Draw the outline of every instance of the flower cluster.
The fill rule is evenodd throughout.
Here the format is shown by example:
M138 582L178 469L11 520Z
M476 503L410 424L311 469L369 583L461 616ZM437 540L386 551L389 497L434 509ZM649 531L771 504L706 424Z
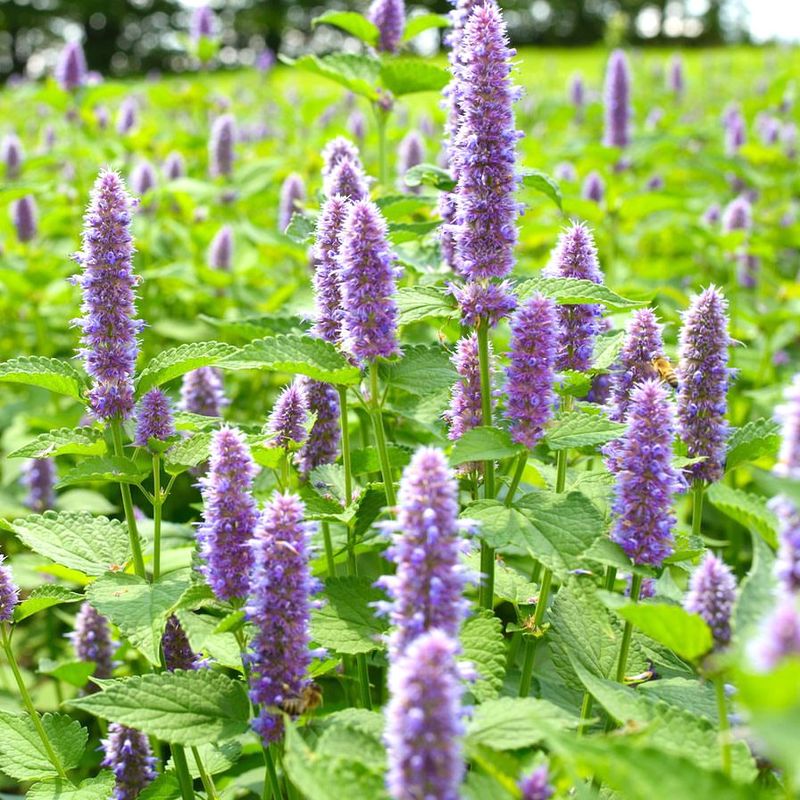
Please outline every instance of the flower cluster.
M27 490L26 506L36 513L40 513L55 506L55 494L54 489L56 476L55 463L53 459L43 458L41 459L33 459L25 465L23 476L23 483Z
M75 620L74 629L69 635L77 658L82 661L94 662L95 666L93 676L102 679L111 678L113 669L113 654L114 650L109 623L90 603L84 602L81 606Z
M288 175L281 186L278 215L278 225L280 230L283 231L289 226L293 214L301 210L302 204L305 199L305 185L301 176L297 173L292 172Z
M339 235L347 213L348 201L343 195L331 195L324 201L317 224L313 253L316 267L313 278L313 282L316 305L314 325L312 331L314 335L334 344L340 341L343 315L339 277L338 255L340 244Z
M374 0L369 9L368 18L378 28L379 38L376 47L380 52L396 53L401 42L405 25L405 7L404 0Z
M611 147L625 148L630 142L631 106L631 81L630 68L626 55L620 50L616 50L611 53L607 66L604 91L605 115L605 122L604 145Z
M171 402L168 396L158 388L153 388L143 396L138 405L136 415L136 428L134 440L136 446L147 448L150 438L163 442L176 434Z
M450 407L444 416L449 426L448 436L452 440L457 440L467 431L482 424L482 413L480 371L477 334L473 334L459 340L452 358L452 362L459 376L459 380L453 385ZM493 370L492 366L493 360L490 348L490 375Z
M689 591L683 604L686 610L700 615L711 629L715 648L722 648L730 642L731 634L730 619L736 596L736 580L728 565L709 552L690 578Z
M214 120L212 127L208 145L209 155L209 170L211 177L230 176L233 170L234 152L234 147L237 135L234 117L230 114L224 114Z
M308 404L303 384L296 380L286 387L279 396L267 423L270 446L287 449L293 444L302 443L306 437L306 425L308 418Z
M303 377L299 380L308 404L308 411L316 416L315 420L301 449L298 454L298 465L301 473L306 476L317 466L334 462L338 456L340 439L340 410L339 395L335 387L327 383Z
M18 588L14 582L10 568L4 564L5 556L0 552L0 624L11 620L15 609L19 601L19 592Z
M147 736L140 732L120 724L111 722L108 729L108 737L102 741L104 752L103 766L111 768L115 776L114 800L135 800L144 788L156 778L156 760L153 756Z
M205 416L220 416L222 412L229 402L224 393L221 377L219 372L214 367L201 367L186 374L182 380L180 409L184 411Z
M177 617L173 614L167 620L161 641L164 664L167 670L172 671L177 669L188 670L198 669L202 661L192 649L187 636Z

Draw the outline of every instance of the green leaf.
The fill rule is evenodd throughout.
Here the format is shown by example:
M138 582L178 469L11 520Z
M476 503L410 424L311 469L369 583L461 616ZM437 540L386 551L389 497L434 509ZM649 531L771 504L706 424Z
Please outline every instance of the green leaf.
M57 488L88 482L105 482L139 484L149 470L142 464L139 464L131 459L123 456L108 455L90 457L83 461L64 476L57 484Z
M154 665L160 665L160 644L167 617L191 583L188 570L167 573L152 584L139 576L123 573L107 573L96 580L87 588L87 597L96 610L118 627L123 635Z
M164 772L156 777L156 779L151 783L138 795L137 800L180 800L181 796L181 788L177 777L174 772ZM191 764L193 760L189 762Z
M440 91L450 82L450 75L449 71L430 62L421 59L406 57L400 57L384 60L381 65L380 76L385 87L397 97L413 93L429 91Z
M311 635L313 640L326 649L348 655L366 653L384 648L380 637L388 630L388 623L382 618L377 617L371 604L385 598L382 592L373 586L373 581L367 578L349 577L327 579L325 583L324 595L327 603L311 612Z
M40 515L33 515L2 523L3 527L12 532L30 549L68 568L77 570L91 576L100 575L111 569L124 567L130 556L130 542L124 523L101 516L93 516L86 512L59 512L47 511Z
M598 284L586 279L538 277L524 281L517 286L518 299L523 300L537 292L552 298L559 304L600 304L611 310L625 310L644 306L646 302L630 300L622 297L602 284Z
M236 353L237 348L229 344L214 341L183 344L163 351L150 360L138 378L136 387L139 397L150 389L168 382L173 379L198 368L215 365Z
M434 164L429 164L417 164L406 171L405 175L403 176L406 186L432 186L442 192L452 192L456 187L456 183L448 171Z
M726 462L726 471L731 471L742 463L751 462L765 455L774 455L777 451L780 441L780 425L772 419L761 419L750 421L740 428L733 431L728 440Z
M39 664L38 672L45 675L49 675L58 680L63 681L73 686L80 688L84 686L94 671L95 667L95 662L88 662L76 660L56 662L49 659L42 659Z
M408 42L424 31L434 28L444 28L449 27L450 21L447 15L433 14L423 14L408 18L403 37L403 41Z
M706 495L709 501L719 510L727 516L740 523L751 531L755 531L769 544L773 547L777 547L778 536L777 532L778 522L774 512L767 507L767 499L727 485L718 481L707 488Z
M426 395L451 386L459 379L450 359L450 353L442 347L431 345L416 345L404 349L402 358L398 361L383 365L382 370L388 383L393 387L418 395Z
M374 472L379 472L381 467L379 453L376 447L371 446L364 449L352 451L351 470L353 475L358 476ZM401 469L408 464L411 458L411 451L394 445L388 445L387 452L389 463L392 468ZM338 496L342 500L343 494Z
M502 689L506 666L507 656L501 621L491 612L484 610L466 621L461 632L462 660L471 662L478 677L474 682L470 682L468 689L478 703L496 698Z
M546 196L562 211L562 197L560 188L557 182L552 178L541 171L529 169L522 170L523 185Z
M400 244L413 241L418 241L429 233L437 229L441 224L441 220L431 220L420 222L391 222L388 227L390 241L394 244Z
M752 534L752 564L749 572L742 582L737 595L733 613L733 632L737 641L744 642L748 641L774 607L777 581L774 573L775 555L768 545L757 535Z
M242 671L241 653L237 640L232 632L216 632L219 621L218 617L182 610L178 610L176 614L188 638L193 651L206 654L218 664L235 670Z
M194 746L230 739L248 730L250 706L243 682L209 669L152 673L121 680L105 682L100 692L70 701L71 705L105 720L118 722L170 743Z
M97 428L84 427L74 429L68 428L55 429L39 435L29 443L8 454L8 458L50 458L62 455L101 455L106 452L106 446L103 431Z
M377 84L381 71L381 65L379 61L371 56L342 53L335 53L322 57L311 55L305 55L295 61L288 59L283 59L286 63L293 64L296 68L331 80L345 87L354 93L365 97L372 101L378 99Z
M290 239L298 244L305 245L314 241L316 225L313 219L302 213L298 212L294 212L291 217L289 224L284 232Z
M625 340L625 331L618 331L613 333L603 335L596 338L594 346L592 365L592 370L608 370L612 368L616 362Z
M26 796L26 800L107 800L112 796L115 784L115 776L111 770L103 769L98 775L85 779L77 786L66 780L59 778L38 782L31 787ZM145 800L145 793L139 794L140 800Z
M361 14L353 12L328 10L312 21L313 27L325 23L339 28L355 36L370 46L375 46L380 36L380 32L377 26Z
M590 414L578 411L573 411L559 416L547 431L545 437L547 444L551 450L557 450L598 445L620 438L626 429L627 425L610 421L604 414Z
M527 516L514 507L508 507L502 501L486 499L473 502L464 509L462 516L476 523L478 536L491 548L506 551L526 553L533 536L532 525Z
M312 379L341 385L356 385L361 379L360 371L348 363L332 344L306 335L280 335L256 340L246 345L235 355L226 361L225 366L234 369L261 369L306 375Z
M395 293L395 300L398 308L400 325L406 325L432 318L456 319L458 313L454 298L446 292L444 288L416 286L414 287L402 287Z
M508 432L498 428L481 426L466 431L462 437L456 441L450 456L450 465L457 466L465 463L490 460L497 460L517 455L524 450L524 446L513 443Z
M19 716L0 710L0 769L14 780L27 781L54 776L58 774L48 757L38 733L28 715ZM84 751L89 732L68 715L47 713L41 716L41 721L56 755L64 768L69 769L77 766Z
M45 584L34 589L25 600L14 609L14 621L19 622L40 611L57 605L77 602L83 600L83 596L56 584Z
M69 363L58 359L35 356L23 356L0 363L0 382L11 382L41 387L80 401L86 385L84 376Z
M225 772L238 761L242 753L242 744L235 739L217 744L205 744L197 747L198 753L208 775L215 775ZM192 757L187 759L190 774L195 780L201 777L195 759ZM168 764L169 769L175 770L174 759L171 758Z
M237 631L243 627L247 620L247 613L242 609L231 612L222 619L215 627L213 633L217 634Z

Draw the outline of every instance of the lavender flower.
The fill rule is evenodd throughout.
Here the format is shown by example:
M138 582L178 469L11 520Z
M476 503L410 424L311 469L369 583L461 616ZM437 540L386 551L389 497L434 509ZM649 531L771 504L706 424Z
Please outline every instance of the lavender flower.
M793 501L782 495L778 495L769 502L770 509L775 513L778 520L778 553L775 565L775 573L784 590L791 593L800 593L800 511Z
M138 108L135 100L131 97L125 97L121 104L116 119L116 130L119 135L124 135L130 132L138 123Z
M781 443L777 463L774 468L776 474L800 480L800 372L793 379L792 383L784 393L784 402L776 408L776 415L781 423Z
M569 89L569 98L576 111L576 118L580 121L583 116L583 111L586 99L586 94L584 81L581 73L575 73L570 80Z
M792 595L784 595L780 599L777 606L762 624L758 636L749 643L748 652L751 661L758 670L764 672L772 671L785 657L800 655L800 614L798 610L796 597Z
M163 172L168 181L176 180L180 178L184 177L186 170L185 161L181 153L177 151L171 151L165 160L163 166Z
M558 307L560 342L557 366L558 370L570 370L586 371L591 365L595 339L600 331L602 312L600 305L584 304L580 305L562 305ZM547 266L542 274L548 277L560 277L586 279L598 284L603 282L603 276L598 262L595 244L590 229L579 222L573 222L570 228L563 232Z
M302 177L296 173L290 173L284 181L281 187L278 215L278 223L280 231L284 231L290 223L293 214L300 211L305 197L305 187Z
M19 592L18 588L14 582L10 568L4 564L5 558L4 554L0 553L0 623L11 621L13 617L14 611L19 601Z
M229 401L225 396L220 373L212 367L201 367L186 374L182 380L180 409L184 411L211 417L220 416L224 407L228 405Z
M388 244L386 223L376 205L367 199L350 204L342 228L340 249L337 257L343 306L342 337L344 347L362 366L380 357L389 358L400 353L396 335L397 309L394 299L396 272L393 255Z
M313 335L335 344L340 340L343 314L337 259L340 245L339 235L347 213L348 205L346 198L340 195L331 195L324 202L317 223L313 255L316 265L313 281L315 297L315 321L312 330Z
M511 421L511 435L513 440L530 448L534 447L543 434L545 425L552 415L556 396L553 390L558 332L557 310L554 301L536 293L516 311L511 321L511 336L506 391L508 400L506 414Z
M631 76L629 64L626 56L622 50L614 50L611 54L608 61L604 87L605 123L604 144L609 147L615 147L624 148L630 144L631 107Z
M689 589L684 601L684 607L687 611L701 615L712 631L715 649L722 648L730 642L731 635L730 620L736 594L736 580L730 568L713 554L709 552L699 566L693 573L690 580Z
M81 87L87 80L87 65L82 45L78 42L68 42L61 51L55 69L55 79L63 90L71 92Z
M379 39L375 48L381 52L396 53L402 40L405 24L405 5L403 0L373 0L368 13L368 19L379 29Z
M308 404L303 384L295 379L279 396L267 423L267 428L270 435L269 444L274 447L289 448L294 443L303 443L307 437L306 426L308 418Z
M676 520L671 508L673 496L679 489L679 475L671 465L674 433L674 414L665 389L658 380L648 380L633 389L627 419L630 426L619 444L620 469L617 474L613 507L615 517L610 538L622 547L626 554L637 565L645 564L658 567L672 551L672 529Z
M457 440L467 431L482 424L481 386L477 335L474 333L458 341L452 360L460 379L453 385L450 408L444 415L449 427L448 437L452 440ZM493 360L490 342L490 381L493 370Z
M577 180L577 174L574 165L570 162L561 162L556 165L554 172L556 179L563 182L573 182Z
M216 17L212 9L204 5L195 8L191 18L190 30L192 40L196 43L203 39L213 39L215 34L216 22Z
M737 230L749 231L752 227L752 207L747 197L742 195L730 202L725 208L721 218L723 232L728 233Z
M168 396L158 388L153 388L144 395L138 404L136 416L136 429L134 441L136 446L147 448L150 439L155 439L163 443L176 434L171 402Z
M458 302L461 312L461 324L468 327L475 327L484 321L492 328L511 313L516 306L516 300L512 293L511 286L507 280L498 282L470 282L462 286L450 284L449 289Z
M680 55L676 54L671 57L668 69L668 89L679 98L682 97L685 91L685 73L683 60Z
M202 661L192 649L186 634L177 617L173 614L167 620L161 642L164 661L167 670L172 671L177 669L188 670L197 669Z
M327 197L337 193L331 185L331 177L336 167L346 161L350 162L359 173L363 175L363 168L358 149L351 141L344 137L340 136L329 141L322 150L323 165L321 171L323 179L323 192Z
M156 760L153 756L147 736L140 732L117 723L112 722L108 729L108 737L102 740L105 756L101 765L113 769L116 780L113 800L135 800L144 788L156 778Z
M82 319L76 322L83 332L80 354L84 359L86 369L94 382L89 394L89 407L96 417L105 420L129 417L134 408L133 379L138 351L138 335L143 323L135 318L135 287L138 281L132 267L133 245L130 231L133 202L117 172L103 170L96 180L85 216L81 252L74 256L84 271L75 280L83 289Z
M55 462L47 458L40 458L29 461L26 466L23 477L23 482L28 491L26 506L36 513L41 513L55 506L55 497L54 488L56 477Z
M711 286L694 299L688 311L684 314L679 343L680 361L677 372L679 381L678 400L679 434L685 443L690 457L704 457L704 460L687 468L694 479L712 482L722 477L728 428L725 416L727 409L727 393L730 371L727 366L730 340L726 312L728 303L717 287Z
M646 186L647 191L653 192L662 190L665 186L665 182L663 176L659 174L655 174L648 179Z
M331 197L338 195L351 200L359 200L369 198L369 180L357 162L345 159L335 166L325 181L323 189L326 196Z
M0 144L0 156L5 166L6 179L13 180L19 177L23 160L23 151L21 143L18 137L15 134L11 133L5 136Z
M108 109L104 106L100 105L95 107L94 112L95 121L100 129L104 130L108 127L109 121L109 114Z
M347 122L347 131L356 139L362 143L365 135L366 123L364 116L359 109L355 109L349 114Z
M223 600L245 597L249 589L249 580L252 558L248 544L258 521L257 505L252 495L253 481L258 471L243 435L236 429L225 426L213 434L208 475L200 479L204 505L203 520L198 529L201 556L205 564L202 570L215 594Z
M596 171L592 171L587 175L582 188L582 198L599 204L602 202L605 194L605 183L602 177Z
M720 221L721 217L721 209L719 203L712 203L705 211L702 217L702 222L709 226L713 225Z
M425 797L440 800L458 800L460 786L465 770L460 739L463 732L461 702L462 690L456 656L458 649L457 641L445 632L433 630L419 637L401 657L391 663L388 681L391 698L386 710L386 729L385 736L388 758L387 789L392 800L420 800Z
M213 269L229 271L231 267L233 252L233 233L232 228L228 225L223 225L213 238L208 250L207 258L209 266Z
M507 46L506 26L495 3L475 7L465 26L454 77L456 83L461 122L451 148L451 161L457 179L454 222L452 229L455 251L455 268L460 275L470 280L506 277L514 266L513 250L517 240L516 220L522 208L514 198L519 179L516 169L516 143L521 134L515 129L513 107L519 92L511 83L511 60L516 53Z
M746 140L746 131L745 122L738 109L734 109L725 119L725 151L728 156L735 156Z
M397 165L400 187L404 192L411 193L420 193L421 187L410 187L406 185L403 179L405 175L411 168L420 164L425 160L424 144L420 136L416 131L412 130L402 139L398 148Z
M209 170L211 177L229 176L232 174L234 158L234 148L237 136L236 125L233 115L229 114L224 114L214 120L211 130L208 147L209 155Z
M93 676L100 679L106 679L112 677L114 645L112 641L109 623L89 602L84 602L75 618L74 631L68 635L74 649L77 659L86 662L94 662L95 666Z
M133 193L141 196L146 194L154 188L156 184L156 176L155 171L151 163L145 160L141 160L135 166L130 177L130 185Z
M541 765L535 769L519 782L519 788L522 794L522 800L549 800L552 796L554 792L554 788L549 782L549 772L546 765Z
M12 208L12 220L16 231L17 239L22 243L31 241L36 237L38 230L38 223L37 221L38 213L36 201L33 195L28 194L13 203Z
M251 641L248 659L250 670L250 696L253 703L262 707L252 726L266 744L278 741L283 734L283 717L270 710L288 699L299 696L308 684L307 672L312 656L309 646L310 596L319 588L309 569L309 543L312 527L303 521L304 505L296 495L275 493L265 508L250 544L253 564L251 591L246 608L248 618L257 629Z
M298 464L301 472L305 477L317 466L333 463L339 454L340 431L339 418L340 412L339 395L335 387L323 382L315 381L305 377L298 378L307 400L309 412L315 414L316 418L298 455Z

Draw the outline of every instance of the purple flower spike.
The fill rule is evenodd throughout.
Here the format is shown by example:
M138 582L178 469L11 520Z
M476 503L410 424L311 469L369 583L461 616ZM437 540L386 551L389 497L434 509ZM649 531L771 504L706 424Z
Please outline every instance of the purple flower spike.
M679 54L675 54L671 58L668 69L668 89L679 98L682 97L685 91L685 73L683 59Z
M784 402L776 408L776 416L781 424L781 443L777 463L774 468L775 474L800 480L800 374L796 374L784 395Z
M164 175L168 181L176 180L185 176L186 170L185 160L180 152L176 151L172 151L168 155L163 164L163 171Z
M230 176L233 170L234 150L237 134L235 119L232 114L224 114L214 120L211 130L208 147L209 153L209 169L211 177Z
M190 32L192 40L196 43L203 39L213 39L215 35L216 21L216 17L212 9L207 6L200 6L195 8L191 18Z
M725 419L730 371L727 366L730 341L727 317L727 302L717 287L711 286L694 299L684 318L679 341L680 361L677 372L679 381L678 400L679 433L686 445L690 457L704 457L705 460L686 468L695 479L713 482L722 477L724 464L728 425Z
M134 441L137 447L147 448L150 438L163 442L176 434L171 401L167 395L158 388L153 388L144 395L138 404L136 416L136 429Z
M316 419L298 456L298 464L301 472L305 477L317 466L333 463L339 454L340 432L339 416L340 412L339 394L335 387L323 382L316 381L301 376L300 383L308 402L308 411L316 415Z
M188 373L184 376L181 388L181 398L180 407L183 411L212 417L221 415L222 411L230 402L225 396L220 374L214 367L202 367Z
M6 135L0 144L0 156L5 166L6 179L13 180L19 177L22 165L24 159L22 146L20 140L15 134L11 133Z
M119 135L124 135L130 132L138 123L138 107L133 97L126 97L122 102L119 109L116 120L116 130Z
M351 200L361 200L369 197L369 180L362 170L355 162L348 160L342 160L332 171L325 183L326 190L325 194L329 197L339 195Z
M595 339L600 331L603 310L600 305L585 304L581 305L560 305L558 309L561 339L557 366L559 370L570 370L584 371L590 369ZM588 227L578 222L573 222L572 226L563 232L547 266L542 274L548 277L561 277L585 279L599 284L604 281L597 257L597 252L592 234Z
M26 506L36 513L40 513L55 507L55 498L54 487L56 480L55 462L47 458L33 459L26 465L23 477L23 482L28 491Z
M379 52L393 53L397 52L402 39L405 26L405 5L403 0L373 0L368 13L368 18L379 30L379 38L376 48Z
M308 404L303 384L296 380L282 391L277 400L267 423L267 428L270 434L269 445L275 447L288 448L292 445L304 442L307 436L306 425L308 418Z
M687 611L699 614L712 630L715 649L722 648L730 642L731 634L730 619L736 596L736 580L728 565L709 552L691 577L688 592L684 601L684 607Z
M433 630L414 641L406 653L391 663L388 681L391 698L387 707L385 740L388 758L387 789L392 800L421 800L426 797L441 800L458 800L465 769L460 738L464 731L461 704L462 691L461 677L456 660L458 642L445 632Z
M309 621L312 604L309 597L318 590L318 583L311 575L309 564L309 546L312 527L303 521L304 505L296 495L275 493L264 509L250 545L253 564L252 583L246 613L257 630L251 641L248 659L250 670L250 698L262 709L251 725L266 745L281 739L283 732L283 717L270 709L299 696L308 685L307 671L313 654L309 648Z
M354 138L363 143L364 135L365 137L366 122L364 116L360 110L356 109L350 113L347 122L347 130Z
M337 260L340 244L339 236L346 216L349 204L343 195L331 195L323 204L317 224L313 254L316 264L313 280L315 299L315 322L312 329L313 335L335 344L340 340L343 314L339 276L339 268Z
M404 471L398 494L397 520L384 526L392 535L392 543L386 552L388 557L396 566L395 574L383 577L378 581L391 597L391 603L379 605L381 609L388 612L394 629L389 640L390 652L394 658L404 653L412 641L425 632L435 628L456 640L467 608L463 593L467 576L459 560L464 548L463 532L469 528L468 524L458 519L458 486L442 451L436 448L420 448Z
M68 635L72 643L77 658L82 661L95 663L93 676L102 679L106 679L112 677L114 645L112 641L109 623L90 603L84 601L75 619L74 631Z
M592 171L587 175L582 188L582 198L599 204L603 201L605 193L605 184L603 179L597 171Z
M131 173L130 182L131 189L134 194L141 196L146 194L154 188L156 184L156 176L155 171L151 163L147 161L140 161L135 166Z
M398 148L397 166L399 179L399 185L402 191L409 193L420 193L421 187L410 187L405 184L404 177L407 171L413 167L423 163L425 156L425 149L422 139L417 131L412 130L402 139Z
M242 434L236 428L224 427L213 434L208 475L200 479L204 505L203 520L198 529L201 556L204 562L203 572L216 595L223 600L246 597L250 587L249 580L252 558L248 543L254 532L258 519L257 505L252 495L253 481L258 471Z
M459 305L461 312L461 324L467 327L475 327L484 320L493 328L503 319L513 312L516 305L516 299L512 293L511 284L507 281L499 282L470 282L462 286L451 284L449 288Z
M186 634L175 615L171 615L167 621L161 642L166 670L173 671L177 669L188 670L197 669L202 661L192 649Z
M723 232L728 233L737 230L749 231L752 227L752 207L748 199L744 196L740 196L729 203L722 214L721 218Z
M117 723L110 723L108 730L108 737L102 740L105 756L101 765L113 769L116 780L113 800L135 800L144 788L156 778L156 760L152 754L148 738L145 734Z
M451 160L457 180L455 195L455 217L452 229L455 249L455 268L461 276L470 280L506 277L514 266L514 250L518 234L516 221L521 212L521 206L514 197L520 179L516 167L516 143L522 134L515 128L513 106L519 90L511 84L511 60L516 52L508 47L506 27L499 9L493 2L475 7L465 26L454 76L460 111L460 126L451 147Z
M83 248L75 257L84 271L75 279L83 290L82 319L76 323L83 331L80 354L84 359L86 370L94 382L89 394L89 406L95 416L104 420L129 418L134 406L133 380L138 349L138 334L144 324L135 318L135 288L139 280L133 271L132 260L134 248L130 231L133 202L117 172L103 170L96 180L84 219Z
M604 88L605 122L604 144L609 147L624 148L630 144L631 106L631 77L629 64L625 53L620 50L614 50L611 54L608 61Z
M709 226L716 224L720 221L722 212L719 203L712 203L705 211L702 217L702 222Z
M580 119L586 100L586 93L584 80L580 73L575 73L570 80L569 89L569 97L570 101L575 108Z
M397 307L394 300L396 272L394 265L395 256L389 248L387 226L377 206L367 199L350 204L341 232L338 258L343 310L342 339L344 347L362 366L380 357L389 358L400 353L397 337Z
M746 141L746 127L744 119L738 109L733 109L725 118L725 151L728 156L735 156Z
M452 360L460 380L453 385L450 408L443 414L449 426L448 437L452 440L457 440L467 431L482 424L482 413L480 373L477 335L473 334L458 341ZM490 381L494 362L490 345Z
M748 648L750 659L757 670L767 672L773 670L784 658L800 655L800 612L798 608L796 595L784 595L779 600L777 607L762 624L758 635L750 644Z
M640 384L633 389L627 418L629 426L625 436L619 441L617 454L620 466L616 479L613 509L615 518L610 538L622 547L635 564L659 567L672 550L672 529L676 520L671 508L673 497L680 487L678 472L672 467L674 431L674 413L666 391L658 380L650 380Z
M344 136L338 136L328 142L323 148L322 153L323 165L321 171L323 179L327 179L337 165L338 166L342 161L348 160L354 163L357 167L363 171L363 167L360 158L358 147Z
M13 617L14 611L19 601L19 592L18 588L14 582L10 568L4 564L5 558L4 554L0 553L0 623L9 622Z
M793 593L800 593L800 512L794 502L781 494L769 501L769 508L776 514L778 521L778 537L779 543L777 559L775 565L775 573L783 588L787 591Z
M233 229L228 225L223 225L215 235L209 247L207 257L209 266L213 269L229 271L231 268L233 253Z
M70 42L65 45L60 54L55 69L55 79L64 91L72 92L86 83L87 75L87 65L82 45L78 42Z
M287 176L281 187L278 214L278 223L280 231L285 231L291 221L292 215L301 210L305 197L305 186L302 177L296 173L292 173Z
M521 800L549 800L552 796L554 792L554 788L549 782L549 772L546 765L541 765L534 770L520 781L519 788L522 794Z
M612 421L625 422L633 388L641 382L657 377L651 362L657 357L664 355L662 327L653 311L648 308L634 311L627 327L623 346L613 373L609 416Z
M36 237L38 230L38 213L36 201L33 195L25 195L13 203L12 210L12 220L16 231L17 239L22 243L31 241Z
M558 318L554 301L537 293L524 303L516 312L511 321L511 337L506 389L507 399L506 415L511 421L511 434L514 441L530 448L534 447L543 434L545 425L552 416L555 400L553 388L558 337Z

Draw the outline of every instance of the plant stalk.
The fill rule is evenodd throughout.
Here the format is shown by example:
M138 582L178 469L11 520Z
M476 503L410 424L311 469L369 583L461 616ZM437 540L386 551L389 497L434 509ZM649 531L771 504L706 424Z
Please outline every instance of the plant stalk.
M188 765L184 749L182 745L170 744L173 760L175 765L182 796L183 800L194 800L194 795L193 780L189 771Z
M492 426L492 392L489 355L489 329L487 320L483 320L478 325L476 330L478 343L482 415L482 425L487 426ZM494 594L495 558L494 550L482 540L481 545L481 571L484 577L480 587L480 603L481 607L492 610L493 606ZM495 466L492 460L484 461L484 496L488 499L493 499L495 495Z
M369 368L370 382L370 410L379 457L386 496L388 505L393 508L396 504L396 499L391 468L386 441L379 396L378 371L378 362L372 361Z
M263 796L264 800L269 800L270 796L274 800L280 800L281 796L281 790L275 765L272 746L267 746L263 748L266 770L266 776Z
M701 480L694 480L692 487L692 532L694 536L700 536L702 527L702 516L705 488L705 482Z
M203 763L199 752L196 747L192 747L191 750L201 778L208 800L217 800L218 795L212 778L207 772Z
M526 450L525 452L521 453L518 459L515 471L508 489L505 500L505 504L508 508L512 505L514 497L521 481L527 463L528 453Z
M621 683L624 681L632 635L633 624L627 620L624 627L616 676L617 683ZM636 603L639 599L643 580L641 575L634 573L632 577L630 594L632 602Z
M719 718L720 746L722 770L727 777L731 777L732 763L730 733L730 725L725 694L724 682L721 675L717 675L714 679L715 691Z
M321 526L323 536L327 571L329 577L336 577L336 569L330 526L327 521L322 521Z
M163 499L161 495L161 476L160 457L158 453L153 453L153 494L154 498L153 509L154 538L153 541L153 582L157 581L160 576L161 558L161 536Z

